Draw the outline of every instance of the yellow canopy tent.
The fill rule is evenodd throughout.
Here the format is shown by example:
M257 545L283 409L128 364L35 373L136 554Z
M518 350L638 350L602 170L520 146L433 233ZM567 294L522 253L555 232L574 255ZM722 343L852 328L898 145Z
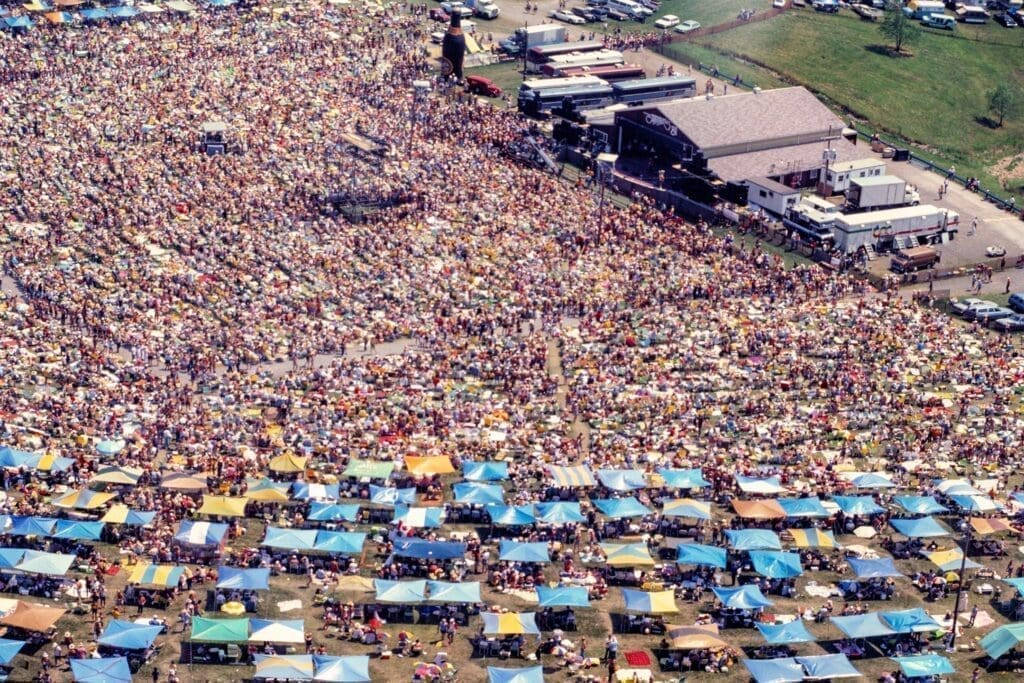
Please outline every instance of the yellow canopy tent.
M203 504L196 512L203 515L231 517L245 517L245 507L248 501L248 497L237 497L204 495Z
M455 469L452 464L450 458L446 456L409 456L405 458L405 464L409 473L419 475L437 475L454 473Z
M106 483L118 485L133 485L137 484L142 474L142 469L114 466L101 468L89 481L88 484L102 483Z
M203 490L207 488L207 484L205 478L199 475L178 472L165 475L161 481L160 488L176 490Z
M53 506L63 508L92 509L100 507L117 497L118 494L93 491L87 489L71 491L51 501Z
M304 457L296 456L292 453L288 452L280 455L272 459L269 464L269 470L281 473L293 473L304 472L308 458Z

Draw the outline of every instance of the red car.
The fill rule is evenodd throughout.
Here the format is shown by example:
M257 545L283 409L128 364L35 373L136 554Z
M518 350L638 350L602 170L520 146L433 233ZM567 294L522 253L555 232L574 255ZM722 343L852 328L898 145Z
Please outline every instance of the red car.
M502 92L501 88L488 78L480 76L473 75L466 77L466 88L469 93L490 97L497 97L501 96Z
M428 13L428 17L432 20L440 22L448 22L450 19L450 15L440 8L431 8Z

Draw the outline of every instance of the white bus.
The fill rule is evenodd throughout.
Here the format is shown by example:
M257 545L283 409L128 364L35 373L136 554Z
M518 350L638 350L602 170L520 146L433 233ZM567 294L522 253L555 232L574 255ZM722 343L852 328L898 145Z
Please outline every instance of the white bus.
M625 61L622 53L614 50L601 50L580 54L560 55L552 58L542 69L545 74L552 75L565 68L585 66L603 66L621 64Z

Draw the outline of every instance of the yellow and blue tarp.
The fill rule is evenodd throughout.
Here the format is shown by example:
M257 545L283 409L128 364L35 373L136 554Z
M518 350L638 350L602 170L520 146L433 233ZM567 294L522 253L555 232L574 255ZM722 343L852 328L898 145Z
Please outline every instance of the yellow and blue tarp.
M519 634L532 635L540 635L540 631L536 624L534 613L506 613L502 614L485 612L481 614L484 624L484 634L511 635Z
M627 611L649 614L665 614L679 612L675 602L673 589L654 592L623 588L622 593Z
M253 618L249 620L249 642L262 642L295 644L303 643L305 634L303 619L285 620L273 620Z
M963 552L958 546L951 549L924 553L926 558L935 564L943 571L952 571L959 572L962 566L964 569L976 569L983 566L972 560L964 558Z
M556 487L568 488L589 487L593 487L598 484L592 472L585 466L563 466L549 465L548 469L551 479L551 484Z
M647 547L644 543L626 544L601 543L601 547L606 556L606 565L614 567L624 567L653 566L655 563L649 552Z
M812 547L829 548L837 548L842 547L836 540L832 532L816 529L790 529L789 532L793 538L795 545L800 548Z
M156 515L156 511L142 511L130 510L125 504L115 504L110 507L100 521L107 523L115 523L139 526L145 526L152 523Z
M81 490L73 490L51 501L52 506L63 508L88 509L94 509L102 506L118 496L114 493L99 492L86 489Z
M133 570L128 580L129 583L145 585L152 585L164 587L175 586L184 572L184 567L180 566L162 565L138 565Z
M692 518L706 520L712 520L711 503L689 499L680 499L666 500L663 505L662 514L667 517L671 516Z

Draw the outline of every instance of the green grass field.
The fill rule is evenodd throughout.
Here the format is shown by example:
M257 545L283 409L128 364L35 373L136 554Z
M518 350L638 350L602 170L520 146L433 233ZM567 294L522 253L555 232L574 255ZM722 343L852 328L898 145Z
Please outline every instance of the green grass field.
M887 55L886 42L875 24L863 21L851 13L830 16L797 9L773 19L698 39L703 48L763 65L789 82L803 84L819 93L834 106L880 130L920 147L945 163L954 163L961 174L979 176L984 187L1020 193L1024 182L1024 172L1009 158L1024 151L1024 117L1007 120L1002 128L994 129L987 125L987 94L1000 80L1024 92L1024 72L1017 66L1024 57L1024 48L1016 34L997 25L967 28L959 26L954 34L926 31L912 48L913 56L898 58ZM1002 182L992 167L1003 159Z

